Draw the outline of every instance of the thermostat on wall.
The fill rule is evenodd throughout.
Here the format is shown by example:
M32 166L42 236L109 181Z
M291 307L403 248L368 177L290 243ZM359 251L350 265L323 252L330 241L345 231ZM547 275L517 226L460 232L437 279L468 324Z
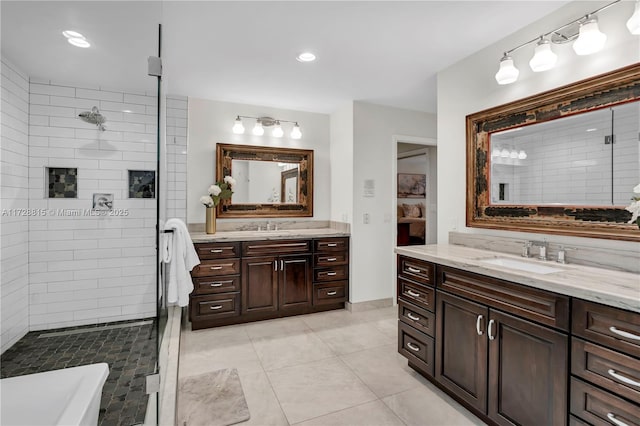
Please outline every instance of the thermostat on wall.
M364 197L374 197L375 195L375 180L371 179L365 179L364 181L363 194Z

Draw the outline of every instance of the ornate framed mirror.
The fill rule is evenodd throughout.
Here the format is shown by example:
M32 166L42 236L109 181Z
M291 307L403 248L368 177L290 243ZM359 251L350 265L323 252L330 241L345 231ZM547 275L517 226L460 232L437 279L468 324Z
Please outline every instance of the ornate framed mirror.
M640 241L640 230L636 224L628 224L632 214L624 208L631 203L634 187L640 183L640 64L635 64L621 69L467 116L466 121L467 143L467 179L466 222L468 227L486 228L634 241Z
M234 194L230 200L223 200L218 206L217 215L221 218L297 217L313 217L313 150L309 150L228 144L218 143L216 147L216 181L220 181L229 174L235 178Z

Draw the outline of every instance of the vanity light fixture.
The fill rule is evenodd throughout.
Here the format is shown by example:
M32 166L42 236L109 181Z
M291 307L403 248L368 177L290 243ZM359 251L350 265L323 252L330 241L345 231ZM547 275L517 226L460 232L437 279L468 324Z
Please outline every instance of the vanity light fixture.
M282 138L284 135L284 130L282 127L281 123L293 123L294 125L290 134L291 139L301 139L302 135L301 129L297 122L292 121L275 119L271 117L260 117L242 116L238 115L235 120L232 129L233 133L238 134L243 134L245 130L242 120L244 118L257 120L251 132L258 137L264 135L265 131L264 127L269 127L274 126L271 135L276 138Z
M62 32L62 33L69 43L77 47L86 48L90 47L90 44L83 35L75 31L70 30L66 30Z
M558 57L552 50L551 45L573 42L573 49L577 55L588 55L601 51L606 42L607 36L601 32L598 26L598 19L597 14L622 1L616 0L555 29L504 52L503 56L500 62L499 69L495 76L497 82L501 85L511 84L517 80L519 73L511 56L512 53L524 47L537 42L533 56L529 63L531 69L535 72L540 72L548 70L554 67ZM635 11L626 24L631 34L640 36L640 0L636 0Z
M640 35L640 0L636 0L635 9L634 13L629 19L626 24L627 27L631 34L636 35Z

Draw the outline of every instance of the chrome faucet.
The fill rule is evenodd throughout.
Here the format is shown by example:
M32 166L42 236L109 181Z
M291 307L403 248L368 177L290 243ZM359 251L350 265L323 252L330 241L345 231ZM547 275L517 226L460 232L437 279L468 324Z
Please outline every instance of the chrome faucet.
M527 240L526 242L525 240L522 250L522 257L529 258L531 254L530 255L531 246L531 242Z
M545 240L541 241L532 241L530 245L539 247L539 253L538 258L541 260L546 261L547 259L547 254L548 242Z
M271 230L271 222L269 221L267 221L266 226L266 230L269 231Z
M561 264L565 264L567 263L566 256L566 252L569 250L576 250L576 248L566 247L562 245L560 245L558 251L557 259L556 261Z

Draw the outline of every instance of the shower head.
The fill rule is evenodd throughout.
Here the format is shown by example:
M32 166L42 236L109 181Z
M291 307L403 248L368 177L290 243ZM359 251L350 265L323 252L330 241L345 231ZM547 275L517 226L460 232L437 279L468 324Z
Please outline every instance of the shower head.
M91 124L95 124L99 130L103 131L106 129L104 123L107 121L105 116L99 112L99 110L95 105L90 111L86 111L79 114L79 117L84 121Z

